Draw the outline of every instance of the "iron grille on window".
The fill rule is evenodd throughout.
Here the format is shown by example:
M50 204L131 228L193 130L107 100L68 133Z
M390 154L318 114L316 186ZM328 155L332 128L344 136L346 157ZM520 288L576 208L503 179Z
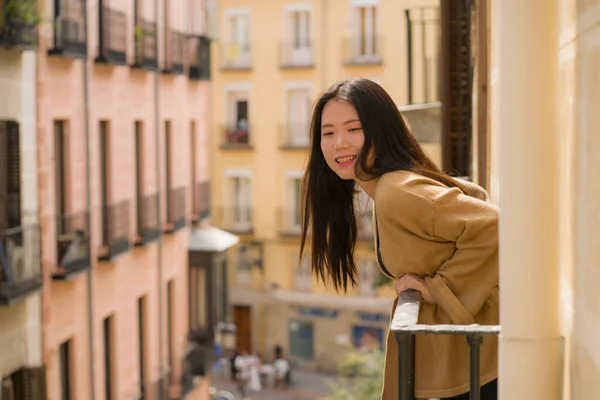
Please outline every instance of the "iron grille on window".
M135 55L134 66L150 70L156 70L157 66L157 46L156 35L157 31L155 22L142 19L136 24L134 31L135 43Z
M36 2L29 0L0 0L0 10L4 11L0 18L0 45L13 46L21 46L27 48L34 47L38 41L38 32L37 27L41 19L38 12Z
M55 0L54 11L54 25L53 48L49 50L49 54L65 55L84 59L87 55L87 36L85 30L85 2L82 0Z
M99 44L100 53L97 61L121 65L126 64L127 30L127 17L125 13L104 6L100 8Z

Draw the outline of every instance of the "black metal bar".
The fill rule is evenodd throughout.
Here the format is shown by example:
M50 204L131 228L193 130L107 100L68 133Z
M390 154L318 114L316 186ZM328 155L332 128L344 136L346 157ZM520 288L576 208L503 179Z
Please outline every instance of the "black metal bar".
M470 349L470 400L481 400L480 391L480 346L483 341L483 337L479 334L472 334L467 336L466 340L469 345Z
M412 63L413 65L412 58L412 22L410 16L410 9L405 10L407 29L407 72L408 80L407 84L408 90L408 104L413 104L413 89L412 84L413 78Z
M414 350L415 338L413 334L409 333L402 333L395 336L398 343L398 400L414 400L414 366L415 361L414 356Z

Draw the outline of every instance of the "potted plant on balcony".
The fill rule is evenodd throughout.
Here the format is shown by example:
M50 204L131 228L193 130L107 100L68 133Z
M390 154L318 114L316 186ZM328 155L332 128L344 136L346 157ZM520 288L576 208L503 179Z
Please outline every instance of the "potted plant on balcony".
M4 21L1 32L1 40L9 45L35 45L36 41L36 27L42 21L35 1L9 0L4 4Z

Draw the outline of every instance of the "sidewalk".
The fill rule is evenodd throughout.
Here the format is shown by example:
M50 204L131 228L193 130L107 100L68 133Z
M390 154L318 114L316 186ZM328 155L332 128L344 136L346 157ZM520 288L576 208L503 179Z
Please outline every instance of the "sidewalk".
M329 392L327 382L335 379L336 376L298 370L293 370L293 385L288 389L263 388L259 393L248 393L248 400L300 400L319 399ZM212 384L218 390L227 390L236 396L236 400L241 400L241 396L235 383L225 379L214 378Z

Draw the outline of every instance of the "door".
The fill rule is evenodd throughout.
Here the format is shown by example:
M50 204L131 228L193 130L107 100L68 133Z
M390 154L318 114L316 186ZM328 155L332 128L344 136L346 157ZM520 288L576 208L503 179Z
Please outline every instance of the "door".
M289 141L294 146L307 146L309 142L309 132L308 121L310 113L310 102L309 91L306 89L293 89L288 92L289 128Z
M253 352L252 351L252 341L251 318L251 308L248 306L234 306L234 322L237 329L236 334L236 338L237 348L240 350L245 350L249 353Z
M248 41L249 25L249 20L247 15L235 15L230 18L230 44L228 47L228 57L233 66L241 67L249 65L250 57Z
M310 13L307 11L299 11L291 13L291 23L290 25L292 41L292 61L294 65L302 65L312 63L312 52L310 40Z
M233 180L234 219L233 223L235 229L242 231L249 230L251 225L250 218L250 179L246 177L235 177Z
M290 356L295 359L306 360L313 360L314 346L313 323L308 321L293 320L289 322L289 342Z

